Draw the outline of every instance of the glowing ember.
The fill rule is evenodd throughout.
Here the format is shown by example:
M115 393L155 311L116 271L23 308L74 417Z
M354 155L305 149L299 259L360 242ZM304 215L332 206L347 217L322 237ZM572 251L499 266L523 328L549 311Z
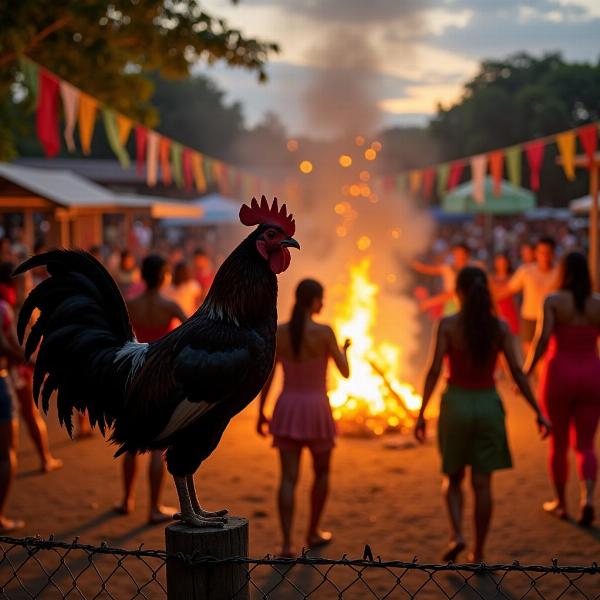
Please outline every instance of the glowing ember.
M349 351L351 376L346 380L333 370L329 396L334 416L342 434L380 435L388 431L399 430L409 425L420 406L421 399L412 386L398 381L396 374L402 357L401 348L388 342L379 342L374 339L372 331L377 315L377 296L380 288L369 278L370 260L365 259L350 268L350 282L346 289L344 304L337 305L334 320L334 327L341 339L349 338L353 341Z
M304 160L300 162L299 167L300 171L305 174L310 174L313 170L313 165L310 161L306 160Z
M365 141L365 138L362 136L360 135L355 137L355 142L356 146L360 146L364 145Z
M382 146L381 142L377 141L375 141L371 144L371 148L376 152L380 152L382 150Z
M376 159L377 153L374 149L370 148L366 150L365 149L364 155L365 159L371 161Z
M286 145L289 152L294 152L298 150L299 146L299 144L297 140L293 139L289 139Z
M351 166L352 164L352 158L348 155L342 154L339 158L339 165L346 168Z
M367 236L362 236L358 239L357 244L357 246L359 250L364 251L371 247L371 239Z
M368 171L364 170L362 171L361 171L359 175L359 179L364 182L368 182L370 179L370 174Z

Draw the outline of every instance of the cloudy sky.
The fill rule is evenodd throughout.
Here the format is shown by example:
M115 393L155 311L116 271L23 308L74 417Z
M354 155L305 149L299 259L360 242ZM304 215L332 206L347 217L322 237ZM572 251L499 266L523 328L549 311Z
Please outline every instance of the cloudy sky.
M600 0L242 0L235 6L228 0L205 0L206 7L246 33L278 42L283 50L268 66L270 81L260 86L251 74L218 66L199 69L212 75L227 92L229 100L242 100L248 122L256 123L268 109L277 112L292 133L299 133L321 127L315 119L314 98L331 101L330 114L356 95L356 88L348 84L348 77L366 94L362 105L372 101L381 124L423 124L434 111L437 103L449 103L458 97L462 84L476 72L478 61L485 58L499 58L519 50L540 54L544 51L560 50L568 60L600 60Z

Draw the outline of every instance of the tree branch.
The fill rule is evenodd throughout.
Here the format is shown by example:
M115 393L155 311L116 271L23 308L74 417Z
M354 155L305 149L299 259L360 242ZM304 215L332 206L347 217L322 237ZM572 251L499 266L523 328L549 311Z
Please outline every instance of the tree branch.
M40 31L32 38L22 51L18 52L10 52L0 57L0 66L4 65L16 59L21 54L31 50L40 42L56 31L62 28L71 20L71 16L65 16L57 20Z

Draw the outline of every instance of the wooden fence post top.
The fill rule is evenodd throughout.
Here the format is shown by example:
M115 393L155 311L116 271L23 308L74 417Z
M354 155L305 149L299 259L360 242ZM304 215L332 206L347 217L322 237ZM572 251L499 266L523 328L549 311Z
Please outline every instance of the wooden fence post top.
M167 587L169 600L195 600L201 598L205 600L227 600L234 597L240 600L248 599L248 566L240 563L225 563L218 565L207 565L187 566L184 561L178 560L177 555L201 557L211 557L218 559L237 557L248 558L248 519L229 515L223 527L196 528L183 523L174 523L167 526L165 532L167 559Z

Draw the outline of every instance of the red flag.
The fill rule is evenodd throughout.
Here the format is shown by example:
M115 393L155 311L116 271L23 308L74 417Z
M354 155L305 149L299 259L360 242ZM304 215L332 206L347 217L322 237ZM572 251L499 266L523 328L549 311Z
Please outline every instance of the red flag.
M59 121L58 116L59 81L43 69L39 69L39 95L36 118L36 128L38 137L44 149L45 154L49 158L56 156L60 149Z
M136 150L136 156L137 174L142 176L146 157L146 147L147 143L148 133L146 128L138 124L135 128Z
M428 168L423 171L422 180L422 189L425 200L430 200L432 195L434 185L435 173L434 168Z
M451 163L450 168L450 173L448 179L448 190L454 189L460 182L462 175L464 167L463 162L458 161Z
M540 173L544 152L544 143L540 141L534 141L525 145L525 149L530 171L530 186L533 191L539 190L540 184Z
M193 178L192 151L188 148L184 146L182 159L183 169L184 186L186 191L192 191L194 179Z
M596 123L587 125L578 129L578 135L583 148L590 161L593 161L597 149L598 135L598 128Z
M501 186L503 173L504 159L504 154L502 150L498 150L488 154L489 167L493 182L493 192L495 196L501 196Z

